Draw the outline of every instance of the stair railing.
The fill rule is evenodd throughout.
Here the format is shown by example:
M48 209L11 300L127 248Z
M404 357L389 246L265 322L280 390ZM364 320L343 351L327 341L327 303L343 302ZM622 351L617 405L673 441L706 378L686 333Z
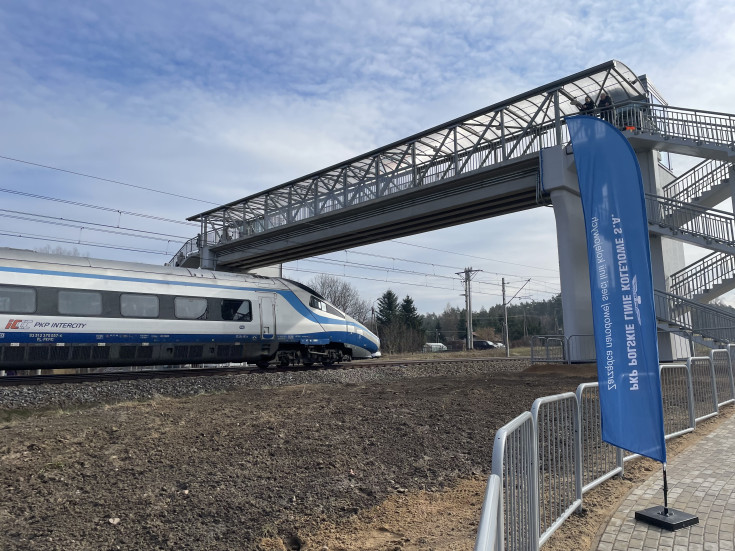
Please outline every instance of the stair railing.
M646 194L646 205L649 224L654 224L711 241L715 241L735 247L735 231L733 227L733 214L714 209L710 209L651 194Z
M735 342L735 316L720 309L715 308L669 293L656 290L654 296L656 315L657 319L662 320L669 324L720 342Z
M691 202L696 200L715 187L724 181L729 179L731 163L715 160L707 159L697 165L677 178L669 184L663 187L663 194L666 198L677 200L684 202Z
M698 295L702 295L710 291L716 286L731 278L735 277L735 256L717 251L706 256L694 263L670 275L670 291L674 294L691 299Z

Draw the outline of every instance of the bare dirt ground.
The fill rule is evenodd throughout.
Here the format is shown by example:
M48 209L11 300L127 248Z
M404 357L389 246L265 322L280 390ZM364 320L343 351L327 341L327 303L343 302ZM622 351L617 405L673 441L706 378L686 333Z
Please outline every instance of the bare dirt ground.
M527 372L462 375L435 374L417 378L350 384L322 384L232 391L177 399L166 398L61 411L5 412L0 430L0 550L258 550L262 551L319 550L472 550L497 428L529 408L535 398L574 389L595 370L569 372L563 367L533 368ZM584 549L580 537L592 542L610 504L633 487L635 468L628 469L629 487L606 489L599 499L603 512L596 518L590 497L588 514L569 521L560 535L544 549Z

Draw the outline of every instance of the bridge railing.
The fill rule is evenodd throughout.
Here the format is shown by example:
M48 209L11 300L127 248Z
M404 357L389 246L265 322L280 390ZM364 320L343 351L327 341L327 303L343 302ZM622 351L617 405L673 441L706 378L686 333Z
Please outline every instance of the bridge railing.
M567 517L583 506L583 495L606 480L623 473L625 463L638 457L602 441L598 383L583 383L576 392L536 399L531 413L525 412L496 432L492 458L492 473L482 514L475 551L536 550L559 528ZM714 355L721 364L722 373L716 372L712 357L690 358L686 364L662 364L660 370L665 435L667 440L695 430L696 422L717 414L718 394L717 380L733 381L733 366L729 355L735 356L735 345ZM495 528L497 536L494 541L487 535ZM495 498L495 487L500 491Z
M659 135L666 139L676 138L690 140L699 145L706 144L732 147L735 143L735 115L670 106L665 106L633 101L615 106L613 122L619 127L633 131Z
M725 180L729 180L732 163L725 162L716 160L706 159L677 178L662 189L663 194L666 198L673 199L684 202L690 202L699 198L713 188L719 185Z

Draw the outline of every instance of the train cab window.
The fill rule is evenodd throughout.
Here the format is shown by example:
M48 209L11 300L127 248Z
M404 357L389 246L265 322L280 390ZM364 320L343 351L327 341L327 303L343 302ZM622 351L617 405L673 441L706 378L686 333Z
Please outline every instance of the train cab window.
M221 314L223 320L232 321L252 321L252 313L251 302L248 300L239 300L225 299L222 301Z
M196 319L203 320L207 319L207 299L203 298L183 297L175 297L174 302L174 309L175 317L181 319Z
M318 298L312 295L310 298L310 305L312 308L327 312L336 316L344 318L344 314L334 307L325 301Z
M312 295L310 298L310 305L312 308L324 311L327 311L327 308L326 303L315 296Z
M339 317L344 318L344 314L336 308L331 305L328 303L326 304L327 312L331 314Z
M84 315L97 316L102 315L102 293L93 291L61 290L58 293L58 310L60 314L67 315L80 316Z
M120 307L121 315L125 317L150 318L156 318L159 314L159 301L157 296L153 295L127 294L120 295Z
M23 313L34 313L36 310L36 292L34 288L6 286L0 285L0 312Z

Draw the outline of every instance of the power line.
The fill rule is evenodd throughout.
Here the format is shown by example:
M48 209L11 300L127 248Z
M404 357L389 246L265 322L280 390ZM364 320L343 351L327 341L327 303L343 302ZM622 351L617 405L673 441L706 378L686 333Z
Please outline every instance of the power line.
M197 228L199 224L187 221L170 219L147 214L121 210L113 208L51 197L8 189L0 188L0 192L19 195L33 198L40 199L94 209L117 213L121 215L126 215L140 217L159 221L186 225Z
M1 213L13 213L11 214L4 214L4 218L16 219L38 223L50 224L65 227L70 227L78 229L87 229L93 231L97 231L141 238L169 241L166 237L176 239L183 239L187 241L188 237L166 234L133 228L130 228L64 218L4 209L0 209ZM137 235L126 232L135 232L151 235ZM112 228L126 231L116 231L100 228ZM85 226L80 226L75 224L85 224ZM98 228L87 226L98 226Z
M63 239L51 236L37 235L26 235L8 232L0 230L0 236L5 236L24 239L32 239L36 240L41 239L45 241L87 246L94 247L105 248L130 252L136 252L148 254L153 254L167 256L172 254L168 252L156 251L144 249L116 246L115 245L98 243L78 240Z
M523 264L494 259L492 259L464 253L459 253L455 251L449 251L441 249L420 245L410 243L397 240L390 240L390 241L401 244L434 251L461 256L483 260L491 262L496 262L513 265L529 268L559 273L558 270L553 269L527 265Z
M146 187L110 179L87 174L60 168L10 157L0 155L0 159L2 159L34 166L66 173L92 179L129 187L142 190L171 196L213 205L217 205L217 203L200 199Z

